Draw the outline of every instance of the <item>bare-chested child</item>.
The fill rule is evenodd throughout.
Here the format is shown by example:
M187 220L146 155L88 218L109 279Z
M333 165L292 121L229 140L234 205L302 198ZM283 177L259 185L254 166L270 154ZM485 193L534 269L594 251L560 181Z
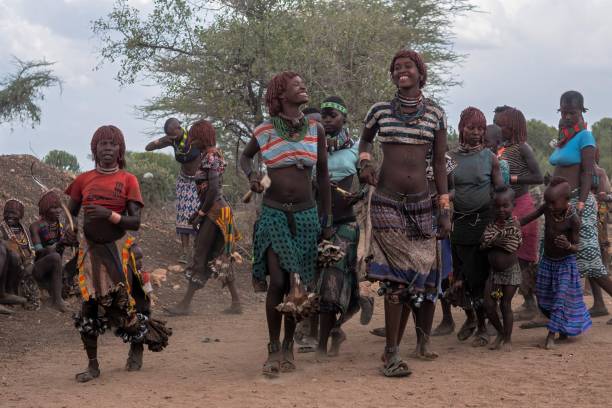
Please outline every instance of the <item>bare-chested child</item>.
M511 338L513 325L512 300L521 282L521 271L516 253L522 242L522 236L520 226L517 219L512 216L514 193L507 185L495 187L493 200L495 216L494 220L485 228L481 242L481 249L488 249L487 257L492 271L485 287L484 303L487 316L497 331L497 337L489 349L494 350L502 348L506 351L511 351ZM499 318L497 311L497 304L499 300L503 323Z
M30 233L35 252L35 260L33 274L40 287L47 290L51 298L50 306L64 313L68 310L68 306L62 298L62 257L65 246L78 244L74 242L68 242L63 231L63 227L60 221L60 215L62 211L60 197L55 191L51 190L43 194L38 203L40 218L30 225Z
M548 319L548 334L543 348L550 349L555 346L555 335L559 333L559 339L563 340L570 336L576 336L590 328L592 324L590 316L584 304L580 276L576 261L576 253L578 249L580 221L575 209L569 205L571 188L567 180L561 177L554 177L550 183L544 194L545 204L532 213L520 219L521 225L525 225L535 220L543 214L545 219L544 255L540 261L536 284L536 293L539 307Z

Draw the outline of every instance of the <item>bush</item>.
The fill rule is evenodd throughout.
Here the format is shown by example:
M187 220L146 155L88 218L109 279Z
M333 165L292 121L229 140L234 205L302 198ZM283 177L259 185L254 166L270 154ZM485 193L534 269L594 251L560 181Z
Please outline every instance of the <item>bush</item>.
M175 161L173 156L167 154L154 152L134 152L128 151L126 154L126 169L137 177L140 184L145 203L161 203L175 199L175 188L176 178L180 170L179 164ZM144 178L148 172L152 176Z
M65 151L61 150L52 150L47 153L47 155L43 158L43 162L47 164L57 168L63 171L69 171L73 173L80 173L80 167L77 158L73 155Z

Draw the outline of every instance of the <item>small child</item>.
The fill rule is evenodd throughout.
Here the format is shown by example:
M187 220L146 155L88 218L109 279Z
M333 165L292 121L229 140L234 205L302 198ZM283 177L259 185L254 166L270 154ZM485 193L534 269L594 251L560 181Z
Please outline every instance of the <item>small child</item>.
M592 326L591 319L583 300L583 293L575 255L577 251L579 238L580 220L574 208L569 205L571 189L567 180L561 177L554 177L545 191L544 196L545 204L532 213L521 219L521 225L527 224L543 214L545 218L544 247L544 254L540 262L536 284L536 293L539 307L549 320L547 327L549 331L544 344L544 349L552 349L555 345L555 335L559 333L559 340L565 340L569 336L577 336Z
M481 241L481 249L488 249L488 258L491 269L491 275L485 287L485 309L490 322L498 332L496 339L489 349L494 350L502 348L506 351L512 351L511 340L513 325L513 314L511 304L513 298L521 282L521 272L516 253L522 242L521 230L517 219L512 216L514 193L510 187L506 186L495 187L493 200L495 212L495 218L485 229ZM503 322L500 321L497 311L497 303L499 299Z

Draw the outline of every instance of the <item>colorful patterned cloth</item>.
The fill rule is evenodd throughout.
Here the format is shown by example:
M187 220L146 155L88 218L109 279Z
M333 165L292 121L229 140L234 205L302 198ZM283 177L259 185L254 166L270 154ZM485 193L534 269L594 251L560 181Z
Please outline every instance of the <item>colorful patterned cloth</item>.
M254 227L253 240L253 277L259 281L265 281L265 277L268 273L266 259L266 253L269 247L278 256L281 268L285 271L298 274L303 284L307 285L314 281L317 256L317 243L320 231L320 226L316 207L297 212L291 214L295 221L295 235L291 233L287 215L282 211L264 205Z
M193 213L197 211L200 204L200 200L196 184L194 178L180 174L176 178L176 230L177 234L191 235L195 235L196 231L189 222L189 220Z
M578 252L576 256L577 260L578 269L581 275L591 278L597 278L607 275L607 270L602 261L598 237L597 222L597 204L593 194L589 192L581 218L581 224L579 234ZM578 190L574 190L570 203L576 207L578 200Z
M233 268L234 260L232 257L234 250L234 244L242 238L235 225L232 208L223 200L217 200L207 214L206 217L216 225L220 233L216 243L214 242L212 248L206 248L202 245L207 241L203 235L199 230L194 243L194 249L196 254L200 253L204 251L208 251L208 255L206 263L198 256L194 256L191 262L185 270L185 277L199 288L203 287L207 281L211 276L220 279L223 285L233 281L234 277Z
M435 287L437 283L437 273L431 273L436 259L436 240L433 232L432 205L431 199L428 195L419 201L413 202L397 201L377 190L372 196L370 209L372 225L371 259L367 265L367 279L413 285L416 291L424 291L426 286Z
M570 336L579 335L591 327L592 322L583 299L583 291L575 256L571 255L557 260L543 256L540 262L536 285L536 293L539 307L549 320L548 327L549 331Z
M349 222L334 225L334 235L332 239L333 243L341 248L345 255L342 259L332 266L322 269L319 273L317 284L317 293L320 297L320 312L339 313L340 317L336 325L338 327L345 322L359 310L359 289L356 272L357 258L357 249L359 237L359 226L357 222Z

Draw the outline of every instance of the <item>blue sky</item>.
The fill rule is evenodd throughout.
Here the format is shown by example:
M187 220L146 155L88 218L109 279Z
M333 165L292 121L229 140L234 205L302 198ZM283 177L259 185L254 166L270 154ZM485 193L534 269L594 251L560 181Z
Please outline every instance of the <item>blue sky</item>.
M582 91L589 110L587 120L591 123L605 116L612 116L610 97L612 93L612 25L608 23L612 10L612 0L475 0L481 11L457 19L455 50L469 55L463 65L456 68L456 76L464 82L462 86L451 89L446 96L446 107L450 124L456 125L461 110L467 106L476 106L483 110L490 121L495 106L505 104L519 107L528 118L537 118L553 125L557 122L558 99L563 90L574 89ZM139 119L135 106L141 105L158 92L158 88L139 84L121 89L114 79L118 67L109 64L96 71L99 60L97 52L98 43L91 33L90 22L106 14L112 7L112 0L0 0L0 74L11 71L11 55L24 59L45 58L56 63L54 68L63 81L62 93L56 88L46 90L41 124L33 129L27 125L0 125L0 154L36 152L40 156L55 148L69 151L77 155L83 169L92 167L87 158L90 137L95 129L102 124L116 123L125 133L129 150L142 150L150 138L149 131L160 125ZM151 0L133 0L131 4L144 9L150 6Z

